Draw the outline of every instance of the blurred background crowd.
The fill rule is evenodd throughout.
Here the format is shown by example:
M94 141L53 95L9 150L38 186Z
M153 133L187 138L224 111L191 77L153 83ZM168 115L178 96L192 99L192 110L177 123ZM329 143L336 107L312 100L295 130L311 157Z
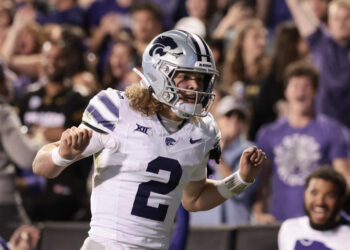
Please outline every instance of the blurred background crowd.
M94 162L88 158L67 169L56 179L45 180L31 173L31 163L38 147L48 142L57 141L64 129L80 123L83 112L90 98L100 90L111 87L120 90L140 80L131 68L141 68L141 57L146 46L160 32L175 28L196 33L206 40L212 49L220 76L215 88L216 100L211 110L222 132L223 161L219 164L208 161L208 177L222 179L238 168L239 158L244 149L255 143L265 151L269 159L260 177L250 189L211 211L191 214L189 220L191 225L232 225L280 223L287 219L303 215L303 189L305 180L312 171L324 165L332 166L350 182L350 0L344 0L194 0L0 0L0 98L0 225L7 223L24 224L41 221L89 221L89 193ZM345 203L345 211L350 209Z

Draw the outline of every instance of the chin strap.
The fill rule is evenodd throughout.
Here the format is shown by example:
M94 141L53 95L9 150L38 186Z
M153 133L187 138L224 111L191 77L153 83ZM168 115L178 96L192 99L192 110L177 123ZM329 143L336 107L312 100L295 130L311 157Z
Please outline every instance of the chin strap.
M184 119L188 119L192 117L193 116L201 114L202 110L202 104L195 104L197 105L187 103L179 102L178 102L172 107L171 108L172 112L173 112L179 117Z

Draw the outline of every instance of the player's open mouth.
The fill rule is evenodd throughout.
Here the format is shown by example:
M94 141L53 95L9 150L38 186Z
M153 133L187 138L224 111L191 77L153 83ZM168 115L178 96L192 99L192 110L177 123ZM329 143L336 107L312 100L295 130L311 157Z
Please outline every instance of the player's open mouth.
M188 103L195 103L196 101L196 95L186 95L182 93L181 92L180 96L179 96L181 101Z

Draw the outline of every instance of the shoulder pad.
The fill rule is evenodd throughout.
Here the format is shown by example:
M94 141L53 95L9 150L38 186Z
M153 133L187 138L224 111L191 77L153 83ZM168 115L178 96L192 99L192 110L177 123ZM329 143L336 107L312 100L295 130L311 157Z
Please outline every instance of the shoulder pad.
M199 124L200 127L205 134L210 138L207 144L206 148L206 152L207 152L217 147L217 145L220 145L221 134L219 129L213 117L209 112L207 116L202 118Z
M211 138L215 138L215 142L219 140L221 138L221 134L217 124L213 117L209 112L208 115L206 117L202 118L201 126Z
M90 125L91 128L96 128L96 131L101 130L107 133L113 132L115 128L115 124L119 121L120 100L124 98L120 92L116 90L110 89L101 91L91 99L87 107L84 112L83 117L83 123Z

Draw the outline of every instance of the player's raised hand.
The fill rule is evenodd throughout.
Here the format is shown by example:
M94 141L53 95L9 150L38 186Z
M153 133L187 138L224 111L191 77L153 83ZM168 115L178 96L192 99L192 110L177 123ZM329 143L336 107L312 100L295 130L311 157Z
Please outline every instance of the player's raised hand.
M242 154L240 161L240 168L239 173L242 179L247 182L253 182L257 176L260 171L262 163L266 160L266 156L264 152L260 149L259 149L255 146L246 149Z
M92 135L92 130L89 130L85 128L78 128L74 126L68 129L67 129L63 132L61 136L59 150L59 154L64 158L69 160L73 159L82 153L85 149L89 143Z

